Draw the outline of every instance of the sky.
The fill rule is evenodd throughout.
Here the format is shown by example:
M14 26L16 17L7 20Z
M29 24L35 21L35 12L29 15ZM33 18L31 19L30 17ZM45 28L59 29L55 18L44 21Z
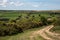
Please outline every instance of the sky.
M60 0L0 0L0 10L60 10Z

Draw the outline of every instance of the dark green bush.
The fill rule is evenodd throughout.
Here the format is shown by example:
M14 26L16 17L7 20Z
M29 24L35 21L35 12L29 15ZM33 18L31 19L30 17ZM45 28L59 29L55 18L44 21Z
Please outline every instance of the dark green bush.
M43 16L41 16L41 21L43 25L47 25L48 23L47 24L47 19Z
M22 19L21 16L20 16L14 20L9 20L9 22L0 22L0 36L11 35L15 34L20 33L28 29L42 27L40 26L47 25L51 22L46 20L48 19L47 18L43 16L39 15L41 14L38 15L39 19L36 19L40 21L37 21L35 20L36 16L34 15L33 14L30 18L29 14L28 16L24 16ZM31 14L30 13L30 15L31 15Z
M23 30L15 24L13 24L7 23L9 24L2 23L0 26L0 36L11 35L21 32L23 32Z

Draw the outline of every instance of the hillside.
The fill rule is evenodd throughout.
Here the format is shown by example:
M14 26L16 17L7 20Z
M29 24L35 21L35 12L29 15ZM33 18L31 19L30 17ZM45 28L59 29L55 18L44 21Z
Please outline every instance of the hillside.
M59 40L59 38L60 36L57 35L53 35L55 33L55 34L60 34L60 10L57 11L57 10L50 10L50 11L35 11L34 9L33 11L29 11L29 10L23 11L23 10L20 11L20 10L0 10L0 38L1 40L13 40L14 39L14 40L18 40L19 39L19 40L40 40L41 39L41 40L44 40L47 39L47 40L56 40L54 38L55 38ZM53 25L53 26L48 26L48 25ZM41 28L43 28L41 29ZM29 31L29 30L31 30ZM44 27L43 26L44 26ZM27 31L26 30L27 30ZM26 32L25 31L26 31ZM57 37L58 37L58 38Z

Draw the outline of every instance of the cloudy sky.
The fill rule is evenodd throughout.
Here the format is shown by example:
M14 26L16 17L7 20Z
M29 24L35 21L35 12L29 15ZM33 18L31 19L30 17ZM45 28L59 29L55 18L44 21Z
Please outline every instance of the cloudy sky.
M0 10L59 10L60 8L60 0L0 0Z

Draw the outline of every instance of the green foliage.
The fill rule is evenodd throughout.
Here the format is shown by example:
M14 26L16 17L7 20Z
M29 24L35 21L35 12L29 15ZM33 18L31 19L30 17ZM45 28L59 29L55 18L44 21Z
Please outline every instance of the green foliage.
M43 16L41 16L41 21L43 25L47 25L48 23L47 24L47 19Z
M60 33L60 17L57 17L55 21L54 22L54 26L51 31L53 31L59 33Z
M60 25L60 18L57 18L57 19L54 24L55 25Z
M0 36L10 35L15 34L19 32L23 32L22 29L15 24L9 23L2 23L0 26Z
M42 26L45 25L52 24L50 23L54 22L54 19L53 17L56 17L51 15L52 14L47 14L50 12L44 12L40 11L42 12L37 11L39 12L35 11L2 11L4 12L0 12L0 17L2 18L6 17L4 18L9 18L9 21L5 22L7 21L0 21L0 36L11 35L19 33L24 31L25 30L33 28L37 28ZM47 21L48 17L51 17L53 20L53 21L49 20L50 21Z

